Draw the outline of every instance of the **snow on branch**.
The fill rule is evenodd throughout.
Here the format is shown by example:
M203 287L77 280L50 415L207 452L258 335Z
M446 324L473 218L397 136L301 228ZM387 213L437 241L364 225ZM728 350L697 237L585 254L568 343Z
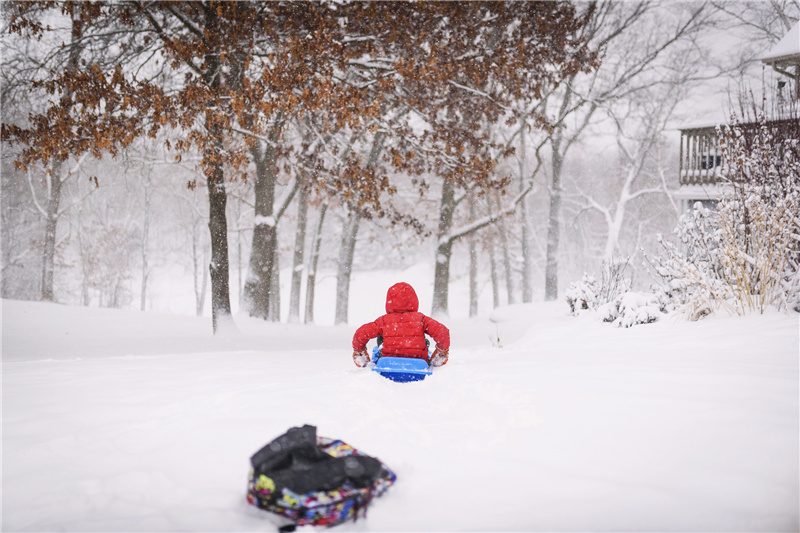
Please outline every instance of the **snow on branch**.
M439 237L438 242L440 246L445 243L452 242L475 232L485 227L514 212L519 204L533 188L533 180L529 180L526 188L517 195L507 206L495 213L491 213L470 223L455 229L450 232Z
M71 175L79 171L82 165L86 159L90 154L90 152L86 152L78 159L76 163L61 180L63 182L67 180Z
M450 81L449 84L457 88L471 93L485 98L489 100L502 109L509 112L513 112L512 109L498 102L489 94L479 90L462 85L453 81Z
M168 5L167 9L178 19L179 19L184 26L202 40L205 39L205 33L203 29L198 26L173 5Z
M274 216L276 221L280 219L285 211L287 209L293 198L301 186L302 180L295 178L294 181L293 186L287 190L285 192L283 196L278 203L278 208Z
M349 60L348 65L374 70L381 70L390 71L394 70L393 66L393 61L387 58L371 58L373 59L355 60Z
M259 226L264 226L273 227L277 226L277 220L272 216L268 216L256 215L254 218L254 224L257 228Z
M229 126L227 129L230 131L237 133L257 139L264 142L273 148L277 148L279 146L273 141L265 136L257 134L251 131L243 129L239 127Z
M39 202L37 197L33 183L31 168L28 166L27 173L27 180L30 190L33 202L35 207L38 212L43 218L47 218L47 214L46 211Z

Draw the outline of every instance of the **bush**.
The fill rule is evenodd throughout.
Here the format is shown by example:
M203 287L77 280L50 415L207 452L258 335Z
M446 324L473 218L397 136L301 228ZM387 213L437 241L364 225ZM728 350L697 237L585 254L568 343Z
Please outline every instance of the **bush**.
M599 304L598 301L599 285L594 276L585 273L580 281L572 283L564 295L570 308L571 314L575 315L584 310L596 309Z
M660 235L658 240L662 247L660 254L653 259L648 258L662 284L655 290L666 310L684 313L691 320L696 320L710 314L718 307L728 307L732 311L736 310L727 304L733 295L722 275L720 236L716 221L716 213L697 203L691 212L683 215L674 231L685 253L681 251L677 245L665 240Z
M664 315L664 307L657 295L631 292L631 281L624 276L629 260L619 260L603 265L600 280L589 274L584 274L581 280L572 284L564 295L573 315L586 311L595 312L603 321L612 323L619 327L629 327L634 325L654 322Z
M631 282L625 275L629 262L628 258L616 258L609 262L604 262L601 271L600 281L592 275L584 273L581 281L572 283L565 295L568 304L573 314L590 309L596 310L599 306L612 300L624 292L630 290Z
M613 301L601 305L598 309L598 314L604 322L610 322L618 327L630 327L634 325L651 323L660 319L665 313L657 296L652 294L633 292L626 292L616 297Z
M762 112L754 124L737 124L719 130L724 163L723 174L728 184L715 212L698 205L679 222L676 233L684 251L661 239L662 254L651 262L662 281L661 292L671 305L695 320L722 308L739 315L754 311L763 313L767 307L800 310L800 119L766 121Z

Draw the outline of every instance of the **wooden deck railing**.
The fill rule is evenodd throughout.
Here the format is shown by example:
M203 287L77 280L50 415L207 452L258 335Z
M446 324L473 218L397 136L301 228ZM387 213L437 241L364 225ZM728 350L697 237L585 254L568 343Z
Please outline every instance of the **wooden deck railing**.
M695 185L714 185L721 182L723 178L720 172L724 162L720 148L717 126L707 126L681 129L679 180L680 186ZM766 125L777 139L797 139L799 130L797 119L781 119L766 122ZM747 145L754 139L759 127L759 123L746 123L738 125L743 131Z
M679 183L683 186L688 185L714 185L720 180L719 170L722 164L722 157L719 147L719 140L715 126L708 127L685 129L681 130L680 165Z

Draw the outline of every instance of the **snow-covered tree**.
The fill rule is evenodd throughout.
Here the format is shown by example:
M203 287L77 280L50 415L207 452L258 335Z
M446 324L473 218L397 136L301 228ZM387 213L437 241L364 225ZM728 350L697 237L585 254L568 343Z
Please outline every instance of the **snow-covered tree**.
M537 147L536 155L541 158L545 146L549 152L549 181L550 201L548 221L545 281L545 299L556 299L558 292L558 265L564 184L563 171L567 155L573 147L577 146L599 113L614 102L625 101L635 95L638 90L653 83L653 75L662 57L674 48L688 43L710 25L712 10L705 4L672 4L668 2L645 2L625 3L603 2L591 13L588 23L580 29L580 36L588 40L589 46L602 51L602 62L597 71L590 74L575 73L558 90L545 96L539 104L548 116L553 116L554 127Z

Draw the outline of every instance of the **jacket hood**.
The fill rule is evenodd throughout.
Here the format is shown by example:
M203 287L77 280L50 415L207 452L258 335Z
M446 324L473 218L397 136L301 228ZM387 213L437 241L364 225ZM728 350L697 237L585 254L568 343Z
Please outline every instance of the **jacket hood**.
M413 288L409 283L401 282L394 285L388 289L385 308L387 313L391 313L414 312L418 311L419 303L418 298Z

